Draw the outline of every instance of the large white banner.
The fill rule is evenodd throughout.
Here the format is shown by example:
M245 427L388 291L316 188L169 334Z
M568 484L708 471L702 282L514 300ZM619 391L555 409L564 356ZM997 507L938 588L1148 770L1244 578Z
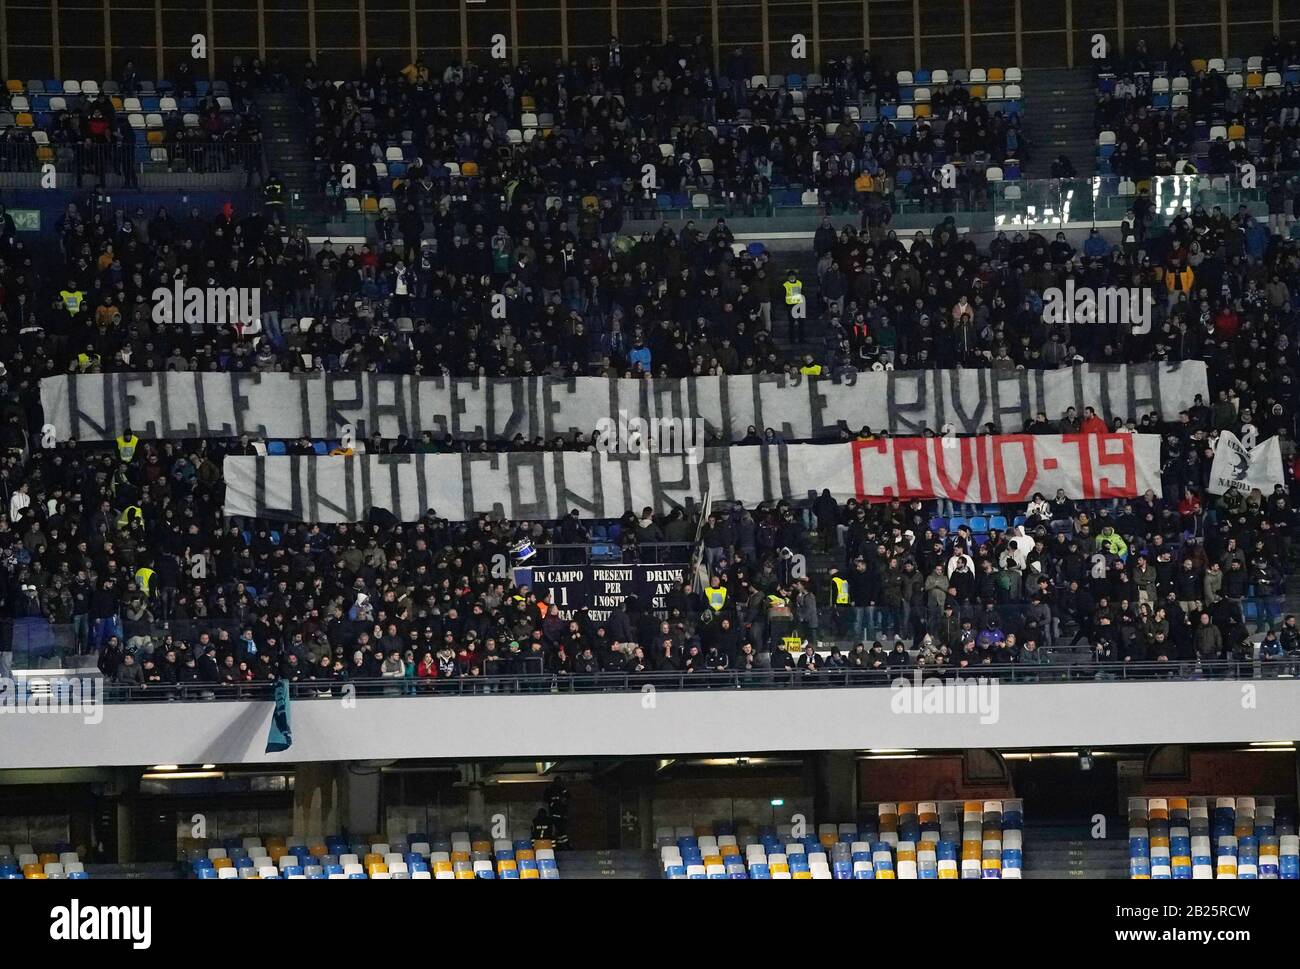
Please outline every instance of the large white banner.
M111 440L128 427L145 439L230 438L246 433L266 439L340 439L349 425L361 441L372 437L417 439L425 429L460 440L510 441L518 434L529 440L593 433L602 419L703 419L707 433L732 443L743 439L751 425L761 433L769 426L791 441L833 438L841 425L856 433L863 426L897 435L935 433L977 434L990 423L998 430L1016 434L1039 412L1056 421L1071 406L1080 414L1090 405L1105 419L1138 417L1149 412L1171 421L1199 395L1209 399L1204 362L1088 365L1053 371L954 370L871 372L833 379L757 375L656 380L572 378L477 379L374 374L194 373L183 372L69 375L43 378L40 389L45 418L59 440Z
M614 518L649 506L658 514L695 504L709 487L714 499L733 499L752 505L764 500L808 498L827 487L836 499L880 500L943 497L973 503L1023 502L1039 491L1050 498L1060 487L1073 499L1132 497L1150 490L1160 496L1160 436L1124 434L1012 435L953 438L896 438L838 444L704 448L699 464L682 455L544 451L439 455L227 457L224 466L227 515L330 523L365 520L372 509L384 509L402 520L415 520L431 510L440 518L465 521L483 513L512 520L555 520L576 509L583 518Z
M1228 431L1221 431L1217 438L1207 491L1212 494L1224 494L1234 491L1248 493L1257 488L1266 496L1271 495L1276 484L1285 484L1285 477L1279 437L1274 436L1250 448L1246 447L1236 435Z

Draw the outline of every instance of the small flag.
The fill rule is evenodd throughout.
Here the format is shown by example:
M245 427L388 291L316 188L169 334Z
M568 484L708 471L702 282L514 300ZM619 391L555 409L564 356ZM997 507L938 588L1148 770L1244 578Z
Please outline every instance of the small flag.
M276 683L273 715L271 720L266 748L267 753L285 751L292 745L292 730L290 718L290 685L288 680L280 679Z

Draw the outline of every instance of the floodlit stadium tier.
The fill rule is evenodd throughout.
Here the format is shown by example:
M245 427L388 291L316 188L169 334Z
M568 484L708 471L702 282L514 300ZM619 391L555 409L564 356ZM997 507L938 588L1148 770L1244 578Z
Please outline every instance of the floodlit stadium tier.
M873 93L828 81L817 72L716 79L728 89L721 98L686 95L661 103L672 123L656 126L639 94L600 86L588 91L581 76L571 81L567 104L556 104L526 78L516 78L520 96L506 113L487 112L475 143L493 147L490 153L469 145L455 149L427 140L414 102L394 98L348 79L303 87L301 95L316 113L317 172L340 218L362 226L383 212L402 213L410 203L423 208L431 184L454 194L481 192L512 157L549 158L560 138L575 142L592 130L608 131L616 118L625 150L602 160L600 183L582 201L584 210L600 212L598 192L621 191L626 181L640 177L642 161L651 159L659 172L645 203L664 216L704 218L742 210L777 215L817 209L845 196L830 187L825 161L859 139L890 143L896 150L874 152L879 164L862 188L855 183L849 194L883 190L899 203L916 202L934 167L953 161L983 171L989 183L1019 180L1024 141L1019 128L1024 97L1019 67L900 70L895 83ZM816 131L819 152L774 154L759 189L731 162L737 143L765 144L772 135L800 140ZM937 137L959 112L977 107L988 113L985 126L958 139ZM497 70L494 63L443 79L444 88L464 89L471 102L481 87L475 77ZM359 112L347 140L332 134L348 122L344 103ZM544 211L558 210L567 200L555 193L545 198ZM357 143L365 144L367 162L355 164Z
M845 880L992 879L1021 877L1024 816L1020 800L957 801L881 802L857 823L824 823L817 826L817 833L796 837L791 824L755 829L721 822L709 827L660 828L656 836L664 876L669 879Z
M463 879L559 879L559 870L552 841L532 838L523 832L513 839L487 839L462 830L446 836L413 834L381 842L349 842L343 835L317 839L267 837L264 844L260 836L224 839L218 844L195 843L185 850L192 876L201 879L394 879L398 880Z
M1300 81L1300 66L1290 64L1283 69L1264 69L1262 56L1193 59L1190 72L1159 64L1148 65L1148 69L1099 72L1097 82L1099 130L1097 156L1099 171L1133 175L1133 157L1120 148L1130 124L1159 122L1172 127L1175 169L1179 173L1189 161L1196 171L1226 174L1233 168L1221 166L1214 147L1217 141L1234 148L1242 146L1256 159L1262 154L1264 133L1269 123L1289 104L1286 89ZM1184 129L1182 120L1191 122Z
M1129 802L1129 826L1130 878L1142 880L1275 879L1300 880L1300 846L1294 815L1278 813L1272 797L1220 796L1216 797L1131 798Z
M20 844L14 845L0 844L0 880L27 880L64 879L79 880L89 878L78 854L68 843L52 845L46 850L39 850L31 844Z
M247 141L258 128L250 104L234 104L227 81L196 80L182 91L172 81L140 81L126 92L116 80L9 80L0 99L0 128L8 136L0 153L8 171L36 172L43 164L54 164L59 172L120 171L125 160L148 171L217 172L240 166L247 156ZM130 136L116 141L127 128Z

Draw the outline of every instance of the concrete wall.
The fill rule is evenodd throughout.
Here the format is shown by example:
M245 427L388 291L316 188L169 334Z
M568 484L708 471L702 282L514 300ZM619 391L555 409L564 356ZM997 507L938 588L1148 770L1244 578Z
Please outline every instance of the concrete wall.
M284 753L264 754L271 702L144 703L101 706L102 718L75 713L0 712L0 768L116 765L268 763L429 757L471 759L498 757L556 758L563 756L911 748L935 749L1056 747L1291 740L1300 735L1300 681L1198 681L1173 683L1125 682L997 686L984 697L993 713L907 712L922 700L914 688L839 688L784 690L740 690L574 695L368 698L295 701L292 708L294 745Z

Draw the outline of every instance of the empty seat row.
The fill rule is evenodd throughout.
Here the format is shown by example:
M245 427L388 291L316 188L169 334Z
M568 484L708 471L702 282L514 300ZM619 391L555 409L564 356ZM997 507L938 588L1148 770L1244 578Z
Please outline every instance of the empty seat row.
M1131 797L1128 809L1130 878L1140 880L1194 880L1199 879L1300 880L1300 844L1294 817L1289 811L1279 812L1272 797Z
M664 877L671 879L833 879L924 880L928 879L1019 878L1022 869L1023 810L1020 801L991 800L962 802L881 802L858 823L823 823L814 832L785 825L754 830L718 825L708 834L709 827L661 828L655 833Z

